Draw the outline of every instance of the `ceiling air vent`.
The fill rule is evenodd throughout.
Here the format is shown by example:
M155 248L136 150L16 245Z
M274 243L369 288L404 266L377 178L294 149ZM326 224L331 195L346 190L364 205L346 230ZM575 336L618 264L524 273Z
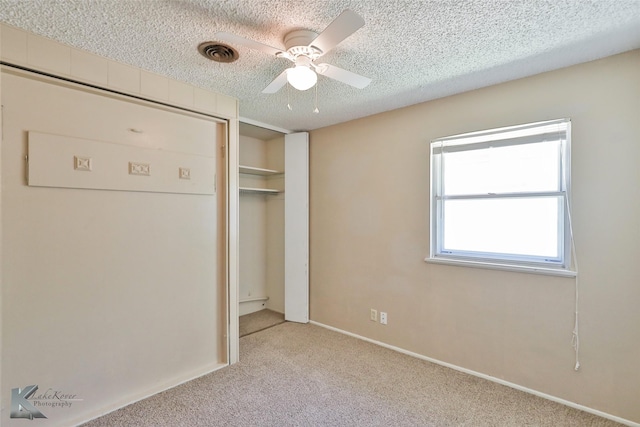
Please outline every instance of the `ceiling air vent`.
M239 54L235 49L230 46L223 44L215 42L203 42L198 46L198 50L200 54L209 59L218 62L224 63L228 63L233 62L239 58Z

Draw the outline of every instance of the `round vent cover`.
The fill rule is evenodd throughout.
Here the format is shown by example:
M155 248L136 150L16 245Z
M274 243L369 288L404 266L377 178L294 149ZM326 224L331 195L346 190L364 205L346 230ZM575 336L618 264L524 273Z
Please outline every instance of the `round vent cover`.
M230 46L223 44L215 42L202 42L198 47L198 51L205 57L216 62L227 63L233 62L239 58L239 54L235 49Z

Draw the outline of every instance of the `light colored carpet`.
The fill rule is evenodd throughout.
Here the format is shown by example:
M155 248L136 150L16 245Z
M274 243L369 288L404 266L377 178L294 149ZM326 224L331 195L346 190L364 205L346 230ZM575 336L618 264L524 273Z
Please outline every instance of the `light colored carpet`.
M284 322L284 314L266 309L265 309L245 315L239 317L239 331L240 337L242 337L268 328Z
M241 362L144 400L88 423L85 427L150 426L404 426L581 426L604 427L619 425L611 421L466 374L408 356L316 326L287 322L240 339Z

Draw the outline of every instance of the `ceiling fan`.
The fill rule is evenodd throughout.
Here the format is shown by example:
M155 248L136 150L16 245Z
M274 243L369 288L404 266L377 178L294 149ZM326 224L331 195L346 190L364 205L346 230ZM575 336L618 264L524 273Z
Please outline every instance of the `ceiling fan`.
M344 11L319 34L309 30L297 30L287 33L284 38L285 50L280 49L236 35L224 32L216 33L215 37L227 43L242 45L246 47L273 55L278 58L284 58L293 62L294 66L285 70L270 83L262 92L269 94L277 92L288 82L295 88L299 90L306 90L314 86L317 81L317 74L325 76L360 89L366 87L372 80L368 78L329 64L315 62L321 57L364 25L364 19L354 12L348 9Z

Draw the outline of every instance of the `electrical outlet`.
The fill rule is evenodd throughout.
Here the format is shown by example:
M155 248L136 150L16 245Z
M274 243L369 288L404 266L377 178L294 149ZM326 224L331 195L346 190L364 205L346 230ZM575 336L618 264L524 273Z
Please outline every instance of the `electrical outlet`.
M376 322L377 322L377 310L373 309L371 309L370 312L370 320Z
M384 325L388 324L387 323L387 313L385 312L380 312L380 323Z

